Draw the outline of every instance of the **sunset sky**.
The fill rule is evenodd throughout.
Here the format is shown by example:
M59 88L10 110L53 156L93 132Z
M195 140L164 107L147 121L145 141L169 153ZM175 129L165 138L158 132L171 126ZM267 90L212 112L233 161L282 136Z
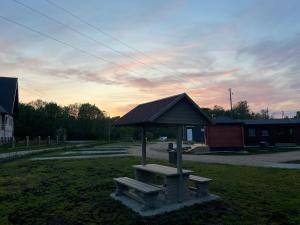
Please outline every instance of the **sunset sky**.
M229 99L228 87L234 89L233 101L248 100L252 110L258 111L267 107L276 116L281 115L280 111L284 110L287 115L293 115L300 107L300 0L273 1L237 0L220 1L156 0L147 1L135 0L104 1L96 0L83 1L77 0L1 0L0 15L0 76L19 77L20 100L25 103L39 98L48 101L54 101L62 105L87 102L95 104L101 109L108 111L112 115L122 115L134 106L140 103L184 92L188 93L201 107L211 107L218 105L229 108Z

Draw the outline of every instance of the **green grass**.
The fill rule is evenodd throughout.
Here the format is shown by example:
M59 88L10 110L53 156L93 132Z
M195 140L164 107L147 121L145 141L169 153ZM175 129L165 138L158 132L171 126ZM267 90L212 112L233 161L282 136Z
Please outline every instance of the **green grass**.
M221 200L201 205L195 205L181 210L150 218L142 218L109 196L115 189L112 178L122 176L133 177L132 165L141 163L139 157L126 157L124 158L112 158L85 160L51 161L31 161L24 159L5 163L0 165L0 224L47 224L74 225L87 224L124 225L133 224L138 225L177 224L242 225L281 224L300 225L300 175L299 170L291 170L222 165L206 164L194 162L185 162L183 167L194 170L195 174L215 179L210 186L211 192L221 196ZM165 161L150 161L158 163L165 163Z

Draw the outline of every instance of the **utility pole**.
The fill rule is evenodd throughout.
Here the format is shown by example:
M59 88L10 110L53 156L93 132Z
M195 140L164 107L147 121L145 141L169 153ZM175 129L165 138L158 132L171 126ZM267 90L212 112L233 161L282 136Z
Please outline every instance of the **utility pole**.
M230 100L230 104L231 114L231 118L233 118L233 112L232 99L232 94L233 96L232 90L233 89L229 88Z
M108 115L108 117L106 116L108 120L108 127L107 125L108 133L108 143L110 143L111 129L111 120L110 113L106 111L102 111L107 115Z

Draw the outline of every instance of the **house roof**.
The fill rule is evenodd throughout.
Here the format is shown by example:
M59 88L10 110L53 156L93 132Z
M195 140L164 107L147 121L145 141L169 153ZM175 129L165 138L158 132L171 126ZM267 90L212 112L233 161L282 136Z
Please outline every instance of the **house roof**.
M0 104L2 107L8 114L13 115L17 113L18 107L18 85L17 78L4 77L0 77Z
M218 117L213 119L214 124L242 124L243 122L244 121L233 119L228 117L222 116L223 117Z
M7 112L0 104L0 113L7 114Z
M137 106L122 117L115 121L114 125L120 126L133 125L138 125L155 123L159 123L157 120L180 101L184 99L188 101L193 108L208 122L211 123L210 119L200 108L186 93L182 93L177 95L165 98L150 102L141 104Z
M212 121L216 124L235 124L254 125L285 125L300 124L300 119L252 119L244 120L232 119L228 117L219 117L215 119Z
M300 119L265 119L263 120L243 120L243 123L246 125L285 125L300 124Z

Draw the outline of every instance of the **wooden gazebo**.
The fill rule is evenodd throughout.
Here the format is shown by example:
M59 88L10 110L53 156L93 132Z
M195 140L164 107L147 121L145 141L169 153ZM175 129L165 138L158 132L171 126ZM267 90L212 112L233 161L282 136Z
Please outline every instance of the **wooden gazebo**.
M150 177L148 177L149 171L154 171L159 173L160 169L162 174L173 175L179 179L175 180L170 179L167 181L176 183L176 202L183 202L185 199L185 190L187 190L186 183L186 179L192 171L184 170L182 168L182 146L183 126L190 125L204 125L212 123L210 119L200 108L185 92L181 94L177 95L146 103L139 105L130 111L114 123L115 126L134 126L142 128L142 159L141 164L143 165L133 166L136 170L136 177L139 173L138 180L151 183ZM147 127L158 127L161 126L177 127L177 168L167 167L154 164L146 164L146 133ZM168 200L175 201L171 194L172 190L168 190L169 197ZM146 173L142 173L143 170ZM144 177L140 176L144 174ZM120 180L114 180L118 182Z

